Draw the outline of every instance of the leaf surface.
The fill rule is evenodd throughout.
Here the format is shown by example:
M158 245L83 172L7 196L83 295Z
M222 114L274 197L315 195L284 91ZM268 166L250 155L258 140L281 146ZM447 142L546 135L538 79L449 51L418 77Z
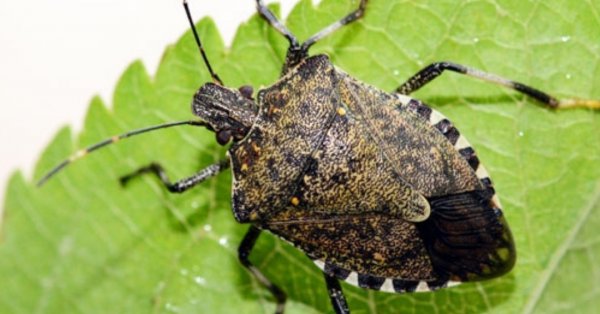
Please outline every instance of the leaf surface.
M237 248L248 226L236 224L230 209L230 173L224 173L183 195L169 195L153 177L144 177L122 188L117 179L153 161L161 162L172 179L180 179L224 158L225 150L217 145L211 132L202 129L184 127L147 134L107 148L71 165L39 190L32 180L16 172L8 187L0 248L0 313L272 313L276 309L272 296L237 262ZM600 113L585 109L552 111L515 92L454 74L445 74L414 95L447 115L477 150L480 159L491 174L516 241L518 256L516 268L503 278L422 294L397 295L368 291L344 285L352 313L584 313L595 313L600 306L600 169ZM361 80L390 91L430 62L449 60L527 83L561 97L600 98L600 4L596 1L380 1L370 2L365 18L316 43L310 53L328 53L337 66ZM191 119L189 105L195 90L208 79L189 31L175 45L167 47L156 76L150 77L142 64L134 61L119 80L110 109L97 97L90 105L83 132L74 136L68 127L59 131L36 165L35 179L74 151L124 131L164 122ZM241 25L230 49L226 49L213 22L206 17L197 26L213 67L228 86L268 86L277 79L287 47L286 40L255 15ZM285 313L328 313L332 311L321 274L302 253L267 233L260 238L250 260L289 295ZM301 41L356 8L356 1L325 0L316 8L308 1L300 1L285 22Z

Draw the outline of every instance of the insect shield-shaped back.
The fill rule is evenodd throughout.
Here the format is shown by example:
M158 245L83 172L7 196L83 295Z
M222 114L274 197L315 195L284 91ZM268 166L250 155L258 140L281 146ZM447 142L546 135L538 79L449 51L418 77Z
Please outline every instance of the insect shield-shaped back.
M420 282L426 282L431 289L442 287L450 281L480 280L501 275L510 269L514 262L514 249L510 232L500 210L494 208L493 189L477 176L475 170L438 128L431 126L432 110L406 96L385 93L356 80L334 67L327 56L319 55L304 60L272 86L258 92L259 112L246 137L232 144L229 150L233 172L233 211L238 222L250 222L291 242L304 251L327 273L365 288L379 289L385 280L390 280L389 291L414 291Z
M327 216L351 215L380 212L382 208L409 221L423 221L429 214L429 207L426 200L407 186L397 184L392 171L386 171L377 147L355 134L361 130L352 128L343 113L339 83L335 69L326 55L319 55L303 61L274 85L259 92L258 99L260 110L256 121L245 139L233 144L229 151L234 172L233 210L239 222L264 222L285 221L310 218L314 213L323 212ZM359 176L379 172L378 176L370 179L368 183ZM346 126L343 130L338 128L341 124ZM334 175L341 176L333 180ZM325 142L330 139L336 142Z
M206 83L195 93L192 105L192 112L197 116L209 123L216 135L217 142L222 145L227 144L232 138L235 142L245 137L254 122L258 109L252 98L252 88L249 86L243 86L237 89L222 86L212 83Z

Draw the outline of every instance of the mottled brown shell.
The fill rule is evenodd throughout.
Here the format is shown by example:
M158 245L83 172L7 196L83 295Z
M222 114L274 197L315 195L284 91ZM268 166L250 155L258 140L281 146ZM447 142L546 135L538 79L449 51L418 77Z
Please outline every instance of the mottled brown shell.
M450 281L480 280L498 276L511 269L515 259L514 244L491 183L472 148L447 119L418 101L402 95L386 93L358 81L334 67L326 55L318 55L304 60L272 86L259 91L257 99L260 110L247 136L230 147L229 152L233 173L233 212L238 222L250 222L289 241L305 252L326 272L362 287L399 292L433 289L445 286Z

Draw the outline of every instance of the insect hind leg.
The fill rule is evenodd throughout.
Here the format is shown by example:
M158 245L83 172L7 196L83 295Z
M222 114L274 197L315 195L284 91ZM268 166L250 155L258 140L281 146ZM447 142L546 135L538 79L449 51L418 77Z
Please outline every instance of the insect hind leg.
M417 73L396 89L397 93L408 95L419 89L439 76L446 70L470 76L474 78L492 83L512 89L529 96L548 107L555 109L582 107L596 109L600 109L600 101L594 100L572 99L558 99L544 92L530 86L476 69L452 62L435 62L422 69Z
M238 256L239 260L253 275L263 285L268 288L277 302L276 314L283 314L285 303L287 297L284 291L274 284L259 270L249 261L249 256L255 244L257 239L261 232L262 231L253 225L251 225L240 245L238 249Z
M218 174L224 170L229 168L230 164L228 160L223 160L213 164L188 177L178 181L173 184L161 165L157 163L153 163L145 167L143 167L128 175L121 177L120 181L122 185L126 185L131 179L147 173L155 174L171 193L182 193L206 180Z
M336 314L349 314L350 312L344 295L340 284L338 279L335 277L325 273L323 273L324 275L327 288L332 304Z

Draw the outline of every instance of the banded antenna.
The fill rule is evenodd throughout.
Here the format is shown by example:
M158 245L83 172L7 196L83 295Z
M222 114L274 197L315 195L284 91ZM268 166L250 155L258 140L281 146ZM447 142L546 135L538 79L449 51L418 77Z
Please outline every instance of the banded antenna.
M96 150L119 141L125 138L144 133L160 129L183 125L202 126L212 130L209 124L203 121L197 121L191 120L189 121L183 121L166 123L162 124L139 129L124 133L120 135L112 137L81 150L72 155L56 166L40 179L36 185L38 188L42 185L62 169L76 160L81 158Z
M38 181L36 185L38 187L42 186L47 181L67 166L76 160L88 155L88 154L101 148L117 142L122 139L134 136L140 134L160 129L183 125L188 125L205 127L210 130L213 128L207 123L203 121L198 121L190 120L186 121L172 122L143 128L127 132L110 138L90 146L75 153L53 168ZM186 0L183 1L184 8L198 47L203 59L214 82L219 85L223 86L222 82L216 73L212 69L202 46L194 24L190 12L188 5Z
M197 31L193 22L187 1L183 0L183 5L185 9L188 20L190 24L191 29L194 35L196 43L204 61L213 80L217 85L224 86L223 82L221 80L218 75L214 72L209 62L200 40Z

